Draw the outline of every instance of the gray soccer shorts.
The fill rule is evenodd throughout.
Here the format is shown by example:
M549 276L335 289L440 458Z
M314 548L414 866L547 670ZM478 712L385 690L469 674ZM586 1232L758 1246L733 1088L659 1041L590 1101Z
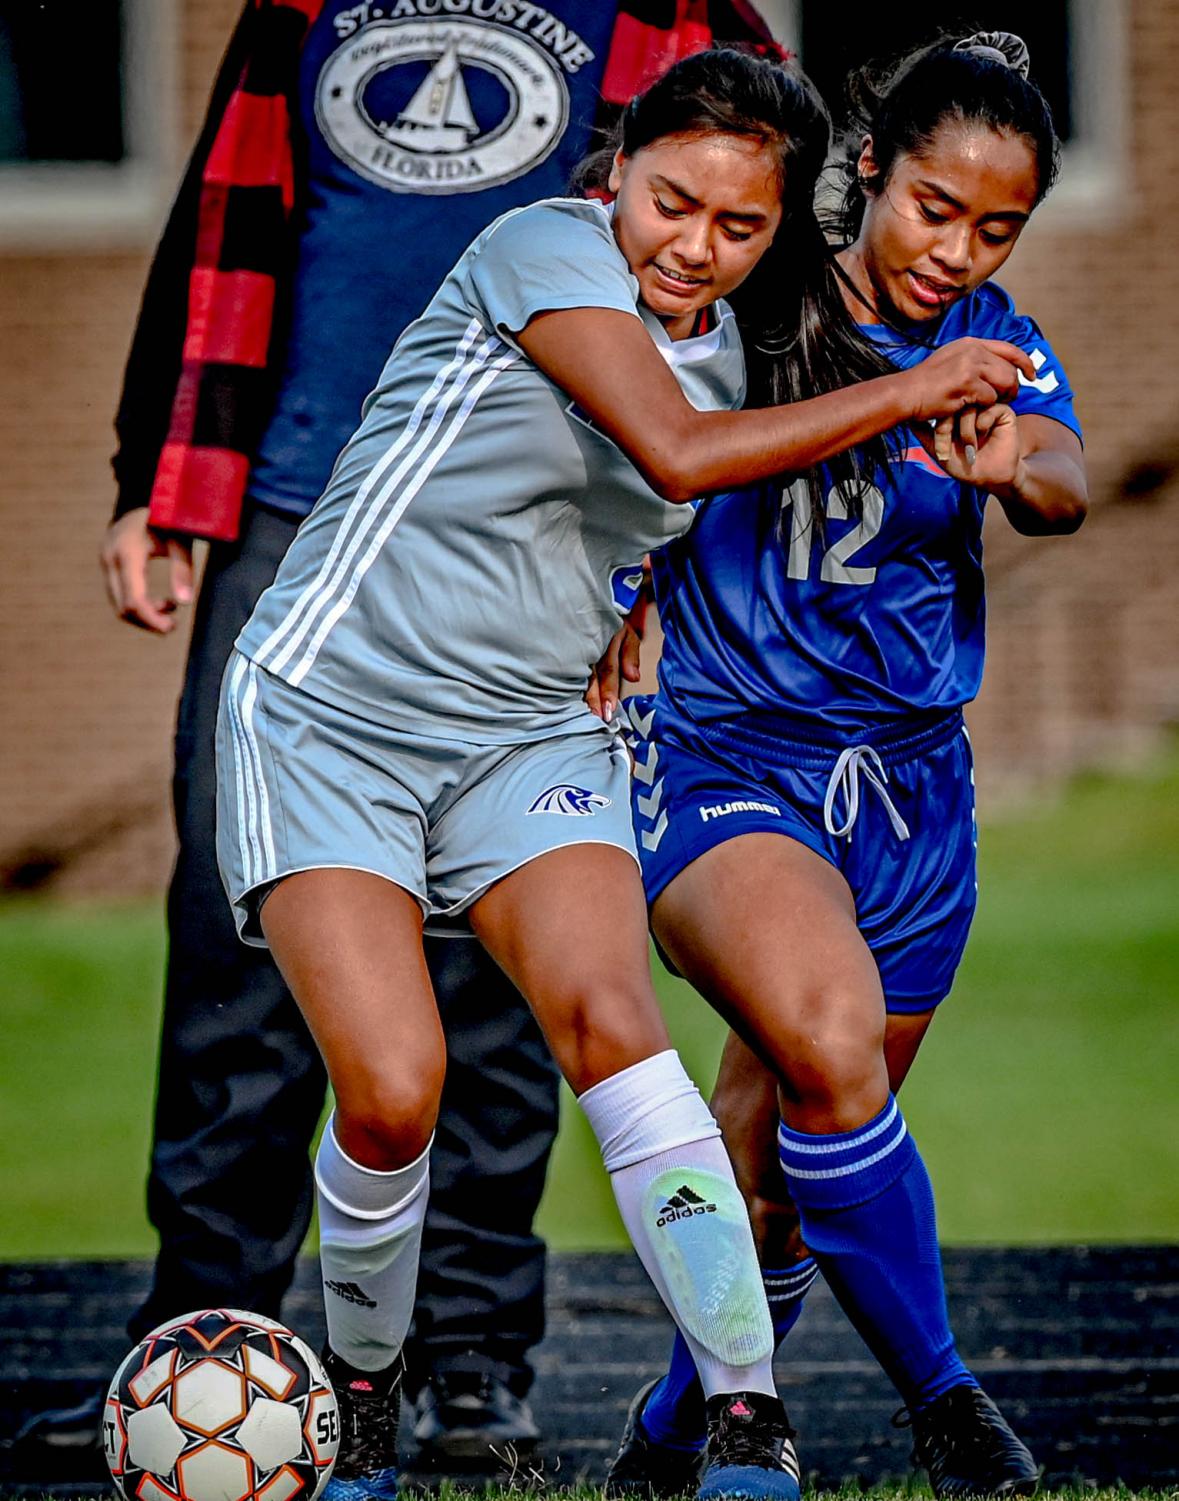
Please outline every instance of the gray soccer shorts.
M260 904L276 882L296 872L322 868L361 869L383 876L418 899L429 927L453 932L463 911L495 882L542 854L571 845L601 843L621 848L637 861L629 801L628 753L614 731L576 732L521 744L489 745L403 732L356 716L289 686L235 651L227 664L217 729L217 850L220 869L241 939L252 946L266 947L259 921Z

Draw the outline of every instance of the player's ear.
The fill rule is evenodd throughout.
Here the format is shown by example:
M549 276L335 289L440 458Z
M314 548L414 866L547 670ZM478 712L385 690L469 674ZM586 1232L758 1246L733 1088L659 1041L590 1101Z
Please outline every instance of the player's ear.
M607 184L610 193L616 195L620 189L622 182L622 167L625 160L623 151L620 147L612 159L610 172Z
M875 157L872 136L866 133L862 139L860 153L857 161L856 172L862 190L867 197L874 193L876 181L879 175Z

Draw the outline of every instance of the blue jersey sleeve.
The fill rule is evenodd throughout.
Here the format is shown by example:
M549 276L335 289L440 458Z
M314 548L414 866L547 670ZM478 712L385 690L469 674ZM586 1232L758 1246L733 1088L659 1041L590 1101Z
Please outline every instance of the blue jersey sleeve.
M1082 438L1082 428L1075 413L1073 392L1060 360L1033 318L1017 314L1009 294L993 283L986 283L976 295L975 316L968 331L974 336L1003 340L1018 346L1028 354L1037 372L1032 380L1020 373L1020 390L1011 405L1017 414L1037 414L1054 418Z
M508 214L492 225L468 256L467 293L486 326L510 338L521 331L538 312L581 307L599 307L628 312L637 317L638 285L616 243L606 213L595 203L547 200Z

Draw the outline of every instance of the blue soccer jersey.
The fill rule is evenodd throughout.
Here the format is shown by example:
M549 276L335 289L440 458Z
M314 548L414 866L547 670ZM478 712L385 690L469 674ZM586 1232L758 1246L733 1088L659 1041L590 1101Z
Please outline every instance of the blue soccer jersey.
M693 528L654 558L654 581L666 638L659 685L694 721L704 722L764 711L819 723L835 733L852 735L898 718L956 709L976 696L982 674L985 618L982 555L984 493L945 474L910 432L905 432L902 460L866 494L861 520L849 520L838 493L828 488L823 528L814 527L806 485L796 482L784 496L774 484L711 497L700 505ZM1016 313L1008 293L988 282L948 311L929 343L918 343L881 324L863 328L898 366L906 368L927 357L933 348L965 335L1006 340L1028 351L1037 375L1021 382L1014 410L1050 416L1079 434L1070 387L1057 357L1033 321Z

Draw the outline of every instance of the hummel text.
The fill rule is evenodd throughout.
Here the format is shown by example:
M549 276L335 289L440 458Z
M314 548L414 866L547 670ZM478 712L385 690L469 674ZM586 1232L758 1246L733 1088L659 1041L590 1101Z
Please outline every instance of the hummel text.
M711 818L717 818L738 812L762 812L781 817L781 810L777 807L765 802L750 800L733 800L723 804L699 807L700 816L705 823Z

